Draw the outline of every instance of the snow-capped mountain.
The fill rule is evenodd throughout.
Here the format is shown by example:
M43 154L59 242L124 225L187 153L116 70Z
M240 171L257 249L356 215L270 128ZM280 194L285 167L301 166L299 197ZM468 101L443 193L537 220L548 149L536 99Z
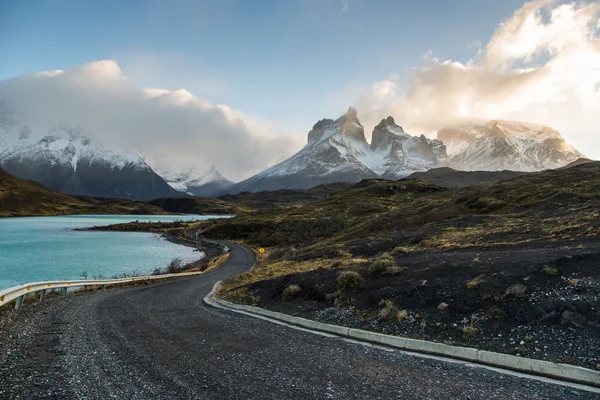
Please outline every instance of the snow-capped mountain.
M440 141L427 139L423 136L415 137L409 135L389 117L383 120L375 129L371 145L366 141L363 127L357 117L355 108L350 107L346 114L336 120L324 119L316 123L308 134L308 143L303 149L285 161L233 186L228 192L233 194L245 191L257 191L292 188L309 188L323 183L342 182L353 182L368 178L384 177L397 179L408 175L416 171L421 171L440 166L446 159L445 148Z
M286 160L254 176L231 187L228 192L234 194L246 191L254 192L278 189L301 189L313 187L323 183L329 183L347 181L358 181L379 176L360 161L370 155L370 149L364 135L364 129L357 118L355 108L350 108L347 113L336 120L324 119L316 123L308 134L308 144L294 155Z
M444 145L441 141L429 139L424 136L412 136L404 132L403 128L396 124L394 118L390 116L380 122L373 131L370 157L362 161L382 177L390 179L398 179L409 175L414 172L423 171L443 165L447 160L446 150Z
M218 197L226 193L228 188L234 183L222 176L213 166L207 171L198 166L194 166L182 172L166 167L155 166L155 171L172 187L177 190L194 196L211 197Z
M19 178L32 180L64 193L102 197L111 197L141 200L178 195L182 195L171 187L146 164L138 155L122 152L117 152L107 149L99 142L91 138L80 128L68 128L61 125L54 127L48 132L40 136L34 135L27 125L23 124L4 107L0 107L0 167Z
M537 171L562 167L583 156L563 139L559 132L545 125L529 123L497 120L468 120L443 128L438 131L437 139L443 141L446 147L449 158L448 166L456 169L471 171L477 170L490 171L510 170L517 171Z

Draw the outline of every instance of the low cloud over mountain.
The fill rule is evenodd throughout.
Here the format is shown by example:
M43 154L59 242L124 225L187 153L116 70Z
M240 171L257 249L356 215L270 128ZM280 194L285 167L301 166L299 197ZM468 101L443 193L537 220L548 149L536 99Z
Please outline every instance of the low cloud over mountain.
M94 62L64 71L47 71L0 82L0 100L9 105L16 115L29 126L33 134L45 135L51 127L56 125L79 126L111 148L137 148L150 160L158 159L175 167L187 168L191 165L205 164L207 170L213 166L226 177L233 180L243 179L289 156L300 147L301 143L294 136L282 134L276 127L266 121L239 113L224 105L215 105L183 89L174 91L152 88L141 89L134 87L114 61L107 60Z

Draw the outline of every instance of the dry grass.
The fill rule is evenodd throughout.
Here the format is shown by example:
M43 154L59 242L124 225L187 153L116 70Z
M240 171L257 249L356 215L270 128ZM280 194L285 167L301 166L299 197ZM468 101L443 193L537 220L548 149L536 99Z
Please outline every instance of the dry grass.
M231 253L226 253L212 259L211 260L208 266L204 271L204 272L208 272L216 269L223 265L230 257ZM188 271L185 272L194 272L195 269L200 270L197 268L193 268Z
M546 265L542 270L546 275L551 276L558 276L559 274L559 270L558 272L557 268Z
M379 274L396 273L397 268L396 264L394 260L390 255L384 254L372 262L368 269L368 273L371 275Z
M337 279L337 285L338 289L342 291L355 286L362 285L365 281L359 273L355 271L343 271L338 274Z
M474 289L480 286L481 286L481 284L485 282L485 274L480 274L482 275L479 275L474 278L467 283L467 288L470 289Z
M283 276L320 269L328 269L338 264L338 259L319 258L305 261L280 261L259 263L254 269L223 281L221 287L226 291L242 286L251 284L259 281L276 277ZM339 258L341 265L349 267L356 266L368 261L369 260L357 258L348 257Z
M520 284L516 284L507 288L505 292L505 296L511 296L517 298L521 298L525 297L526 292L528 288L524 285Z
M284 290L282 294L282 299L285 301L289 300L296 297L301 291L301 290L300 286L296 284L292 284L292 285L287 286Z
M478 332L478 330L475 325L471 323L463 328L462 332L463 340L468 340L474 337Z
M395 306L391 300L384 300L379 304L383 306L378 313L378 319L385 321L399 321L404 320L408 316L408 312L405 310L400 310Z

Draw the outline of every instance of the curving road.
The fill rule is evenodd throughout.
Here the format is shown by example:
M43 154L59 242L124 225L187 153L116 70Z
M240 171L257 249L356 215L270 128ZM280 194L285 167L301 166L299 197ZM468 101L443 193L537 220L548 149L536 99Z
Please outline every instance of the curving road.
M317 335L204 305L202 300L217 281L249 269L254 263L254 255L246 247L223 241L232 250L232 256L224 266L205 275L134 288L109 290L86 296L68 296L37 315L31 336L11 352L0 367L0 398L123 399L444 399L587 399L600 398L599 394L494 372L483 368L412 356L396 351L364 346L332 337Z

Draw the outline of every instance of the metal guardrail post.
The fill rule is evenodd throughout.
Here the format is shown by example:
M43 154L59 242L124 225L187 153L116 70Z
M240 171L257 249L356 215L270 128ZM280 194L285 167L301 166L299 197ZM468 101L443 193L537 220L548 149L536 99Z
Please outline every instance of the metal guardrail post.
M40 297L39 302L43 302L45 299L46 295L46 291L45 289L40 291Z
M18 310L22 307L23 299L24 299L24 295L21 296L16 299L14 310Z
M63 294L63 295L67 295L67 292L68 288L64 287L66 288L62 288Z

